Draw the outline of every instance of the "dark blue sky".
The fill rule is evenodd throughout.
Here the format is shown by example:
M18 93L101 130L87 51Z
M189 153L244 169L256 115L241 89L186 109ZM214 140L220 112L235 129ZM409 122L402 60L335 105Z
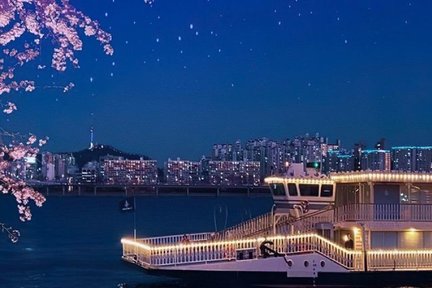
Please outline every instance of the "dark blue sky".
M28 78L39 77L39 88L33 93L14 96L20 110L10 116L9 128L51 137L45 149L53 151L75 151L88 146L90 126L95 126L95 142L113 145L125 151L143 153L160 161L177 157L196 160L209 152L212 144L262 137L280 140L302 134L319 132L333 140L340 137L344 146L349 147L359 140L371 146L381 137L385 137L390 145L431 145L432 108L432 28L432 1L351 1L340 1L200 0L180 1L156 0L151 7L138 0L70 0L72 4L100 22L113 35L114 57L104 56L102 47L92 38L86 39L83 53L79 53L81 69L70 69L60 75L54 71L29 69L21 73ZM73 81L77 87L65 95L60 89L44 87ZM49 60L51 46L45 45L42 57Z

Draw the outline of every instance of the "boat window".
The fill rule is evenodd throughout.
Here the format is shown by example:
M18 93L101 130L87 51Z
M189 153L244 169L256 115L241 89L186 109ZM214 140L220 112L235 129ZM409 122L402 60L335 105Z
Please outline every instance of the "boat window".
M322 268L323 267L324 268L326 263L324 262L326 261L321 260L320 264Z
M319 194L319 185L305 184L299 184L300 191L300 195L303 196L312 196L317 197Z
M273 194L274 195L278 196L283 195L285 195L285 191L284 186L282 183L272 183L271 185L270 183L270 188Z
M297 196L298 194L296 184L292 183L289 183L288 186L289 195L292 196Z
M321 197L332 197L333 195L333 185L322 185L321 188Z

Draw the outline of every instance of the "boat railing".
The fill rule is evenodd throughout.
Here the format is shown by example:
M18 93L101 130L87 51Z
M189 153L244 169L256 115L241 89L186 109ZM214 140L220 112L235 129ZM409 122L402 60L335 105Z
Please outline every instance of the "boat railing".
M356 204L349 204L336 208L335 221L339 222L348 221L398 221L421 222L428 222L432 221L432 204L387 204L365 203L360 203Z
M317 230L317 225L321 223L335 223L347 221L360 221L364 222L368 221L411 222L432 222L432 204L383 204L359 203L357 204L349 204L337 207L329 206L325 209L306 214L298 218L291 217L279 222L276 226L276 232L280 234L307 233Z
M333 260L348 269L355 270L359 270L362 264L361 259L361 252L346 249L316 234L302 234L298 235L263 237L244 239L240 240L224 241L193 242L186 244L182 243L178 243L174 245L154 246L146 244L142 240L122 239L123 251L123 258L140 266L147 267L151 267L172 266L190 264L205 263L238 259L240 254L248 259L260 257L260 246L265 241L269 241L274 244L270 247L285 257L289 257L290 254L317 252ZM243 253L248 253L247 257Z
M367 254L368 267L372 270L419 270L426 269L430 270L432 261L432 250L428 250L404 250L400 251L392 250L380 250L368 251Z
M215 241L180 243L169 245L157 245L145 244L143 239L122 239L123 251L123 258L142 267L157 267L183 265L198 263L208 263L224 261L232 261L239 258L241 252L244 260L244 252L248 253L247 258L260 258L260 245L265 241L272 242L271 248L279 253L288 261L291 254L317 252L349 270L360 271L365 271L365 259L363 251L347 249L317 234L300 234L298 235L263 237L229 241ZM366 263L369 271L404 270L415 270L430 269L432 261L432 250L380 250L370 250L366 252Z
M250 237L253 235L266 231L270 231L269 229L273 227L273 214L270 212L263 214L240 223L222 230L215 233L215 239L220 240L241 239L246 237Z
M432 204L376 204L360 203L358 204L349 204L337 207L331 205L324 209L303 215L297 218L288 215L280 216L279 221L274 225L274 215L270 212L266 213L233 226L213 234L208 233L204 233L192 241L209 239L211 237L215 240L231 240L240 239L257 236L267 236L272 235L274 231L278 234L307 233L315 231L319 223L334 223L348 221L410 221L425 222L432 221ZM174 243L180 240L183 235L178 235L173 239L163 243L167 239L156 239L153 241L160 241L160 244L170 243Z
M273 212L269 212L243 222L218 232L216 232L214 238L217 240L231 240L257 236L268 236L274 234L274 233L279 234L306 233L314 231L318 223L329 222L333 222L334 218L334 206L331 205L324 209L305 214L297 218L289 215L290 214L283 215L279 215L278 221L274 224L275 220Z
M305 214L298 218L290 217L284 221L279 221L276 227L276 231L278 234L283 233L283 234L304 233L309 233L313 232L317 230L317 225L321 223L333 223L334 219L334 205L330 205L324 209Z
M163 245L176 244L182 242L196 242L209 240L215 234L213 233L194 233L190 234L182 234L166 236L158 237L151 237L139 239L140 242L144 244L153 245Z
M363 267L362 256L361 258L362 252L360 251L355 251L350 249L346 249L343 247L323 237L316 234L301 234L288 236L287 235L284 245L286 245L286 255L293 254L308 252L317 252L338 263L348 269L353 270L361 270Z

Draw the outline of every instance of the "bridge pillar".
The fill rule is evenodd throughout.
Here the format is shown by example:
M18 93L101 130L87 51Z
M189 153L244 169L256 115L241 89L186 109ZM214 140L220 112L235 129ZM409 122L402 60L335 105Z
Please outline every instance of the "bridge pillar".
M95 197L97 194L97 186L95 185L93 189L94 191L93 190Z
M66 187L65 185L62 185L62 195L65 195L65 191Z

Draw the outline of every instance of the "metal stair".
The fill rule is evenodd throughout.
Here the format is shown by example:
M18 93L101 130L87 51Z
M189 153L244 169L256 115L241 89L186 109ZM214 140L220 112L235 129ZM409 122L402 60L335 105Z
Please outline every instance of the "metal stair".
M334 206L329 206L327 209L316 211L303 215L298 218L288 215L283 215L274 226L274 215L270 212L261 215L238 224L215 233L214 239L219 240L229 240L242 239L252 237L273 235L275 231L277 234L288 235L296 233L306 233L316 231L316 225L320 223L332 223L334 218Z

